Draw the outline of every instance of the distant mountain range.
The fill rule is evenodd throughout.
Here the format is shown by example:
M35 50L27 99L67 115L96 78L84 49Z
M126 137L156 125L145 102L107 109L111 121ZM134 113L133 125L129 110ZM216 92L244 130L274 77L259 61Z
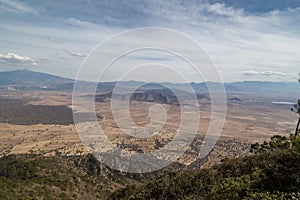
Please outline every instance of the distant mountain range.
M54 89L59 85L70 83L74 84L72 79L64 78L57 76L49 74L38 72L31 71L27 70L16 70L14 71L0 72L0 86L3 90L3 87L9 87L9 89L49 89L53 88Z
M233 99L234 102L239 102L246 98L260 97L269 98L275 101L294 101L300 97L300 84L296 82L271 82L249 81L245 81L243 82L239 82L225 83L224 85L229 98L227 99ZM74 80L54 75L26 70L16 70L14 71L0 72L0 90L48 90L71 91L73 88ZM127 81L120 84L124 89L124 93L142 83L143 86L137 90L138 93L145 92L152 90L159 90L167 88L183 91L186 85L185 84L171 83L163 83L163 87L160 83L146 83L134 81ZM211 82L201 83L190 83L197 95L201 94L205 98L209 98L208 86L211 90L217 91L222 89L222 83ZM98 83L97 92L99 94L103 94L112 92L117 82L102 82ZM96 84L96 83L82 81L82 87L89 87ZM239 101L235 100L239 98Z

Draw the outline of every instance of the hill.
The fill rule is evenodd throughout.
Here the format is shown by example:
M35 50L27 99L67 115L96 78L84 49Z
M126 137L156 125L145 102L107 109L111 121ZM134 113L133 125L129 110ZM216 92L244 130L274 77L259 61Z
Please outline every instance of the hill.
M14 71L0 72L0 86L10 86L11 88L20 89L50 89L55 87L56 86L69 83L73 83L73 79L64 78L54 75L26 70L16 70Z
M14 71L0 72L0 84L3 85L23 84L27 83L46 84L54 84L52 83L60 84L67 83L72 81L72 79L64 78L58 76L45 73L31 71L29 70L16 70Z
M283 152L275 152L264 154L251 156L229 160L222 164L213 167L209 169L199 170L193 170L183 171L179 174L175 176L171 176L161 177L155 180L150 181L142 185L130 185L115 192L111 197L113 199L210 199L296 199L300 199L300 167L299 165L300 153L287 151Z
M91 156L85 156L63 157L58 156L54 157L44 157L37 155L12 155L5 157L0 158L0 199L99 199L103 199L114 190L122 186L125 180L129 183L131 181L118 173L107 168Z
M12 155L0 158L0 199L296 199L300 198L300 167L299 165L300 153L288 151L273 152L229 160L223 163L208 169L198 169L190 170L186 169L179 172L171 168L148 174L127 174L112 170L100 163L90 155L65 157L60 156L52 157L45 157L38 155Z

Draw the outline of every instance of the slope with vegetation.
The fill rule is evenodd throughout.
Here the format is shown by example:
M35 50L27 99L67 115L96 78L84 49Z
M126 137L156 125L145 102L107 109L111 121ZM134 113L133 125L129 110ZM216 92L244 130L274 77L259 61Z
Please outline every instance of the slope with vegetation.
M131 183L131 180L126 178L119 173L111 170L107 168L91 156L84 156L62 157L58 156L54 157L45 157L38 155L11 155L0 158L0 199L99 199L108 198L107 195L118 188L122 187L125 183Z
M117 191L110 197L113 199L300 199L300 153L293 151L287 150L278 152L270 152L262 154L252 155L247 157L229 160L219 165L217 165L209 169L184 171L173 177L165 177L150 181L140 186L131 185Z
M141 175L137 174L124 174L110 169L104 166L91 156L55 157L45 157L38 155L12 155L0 158L0 199L294 199L300 199L300 153L290 149L279 151L270 151L249 156L225 161L208 169L183 170L177 173L175 169L169 170L163 170L154 173Z

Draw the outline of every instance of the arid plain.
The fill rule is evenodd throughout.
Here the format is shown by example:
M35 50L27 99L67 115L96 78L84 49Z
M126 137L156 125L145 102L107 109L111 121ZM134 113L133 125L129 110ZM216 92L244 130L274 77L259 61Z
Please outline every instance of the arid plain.
M58 91L1 91L1 107L0 146L0 156L11 154L25 154L30 153L41 154L49 156L62 155L68 156L73 155L87 154L89 148L85 147L80 138L73 122L72 107L72 92ZM218 142L215 146L204 166L218 162L222 159L241 156L249 153L251 143L267 140L272 136L278 134L287 136L293 132L296 121L296 116L290 110L291 105L279 105L268 102L259 102L227 101L227 109L226 118L221 136ZM106 102L95 102L97 113L101 116L99 122L108 139L117 146L121 147L124 151L137 152L150 152L163 146L171 141L179 127L180 117L180 106L176 105L162 105L167 111L167 118L165 126L159 133L145 139L123 133L114 120L111 111L111 101L107 100ZM206 102L202 103L200 99L199 106L201 116L196 137L188 151L178 159L178 162L185 164L190 164L196 160L199 148L207 131L207 128L210 121L210 104ZM130 101L130 114L133 120L139 125L147 125L149 122L149 108L156 103L150 102ZM41 113L47 117L40 116ZM30 106L30 110L28 110L27 106ZM25 118L30 121L24 121Z

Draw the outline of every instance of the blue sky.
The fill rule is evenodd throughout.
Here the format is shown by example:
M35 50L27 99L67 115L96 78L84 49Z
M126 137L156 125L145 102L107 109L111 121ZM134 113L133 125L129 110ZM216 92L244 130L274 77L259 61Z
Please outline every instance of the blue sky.
M175 0L171 1L161 0L140 1L104 0L70 0L50 1L30 0L24 1L0 0L0 71L19 69L27 69L60 75L66 77L74 78L82 61L96 45L115 34L135 28L150 27L161 27L175 30L185 34L198 42L216 65L224 81L260 80L279 81L296 81L300 69L300 1L282 0L265 1L257 0L246 1L228 0L199 0L181 1ZM148 61L167 62L162 64L176 65L177 60L169 58L163 54L145 52L132 55L132 59ZM93 69L85 74L84 79L90 80ZM106 80L114 80L113 75ZM142 81L147 77L139 76ZM182 71L186 70L182 65Z

